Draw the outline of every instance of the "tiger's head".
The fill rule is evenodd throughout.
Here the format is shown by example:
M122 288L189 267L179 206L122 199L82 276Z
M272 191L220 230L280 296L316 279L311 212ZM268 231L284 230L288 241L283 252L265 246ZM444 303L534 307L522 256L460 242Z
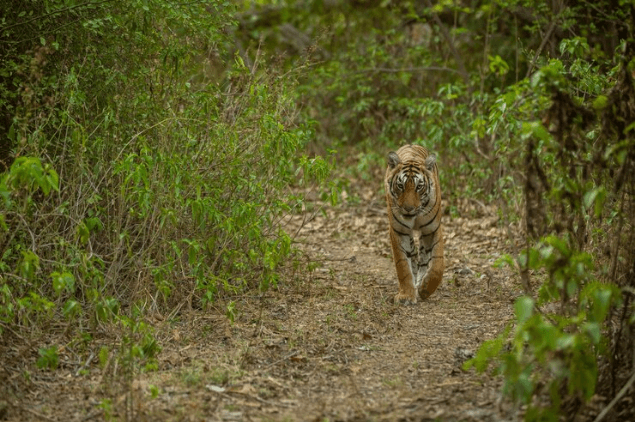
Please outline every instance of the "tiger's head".
M395 152L388 153L388 168L386 182L386 189L392 199L392 207L402 215L412 217L418 214L427 212L436 202L436 186L438 179L435 172L436 164L436 155L432 154L428 155L425 160L415 159L407 159L403 161Z

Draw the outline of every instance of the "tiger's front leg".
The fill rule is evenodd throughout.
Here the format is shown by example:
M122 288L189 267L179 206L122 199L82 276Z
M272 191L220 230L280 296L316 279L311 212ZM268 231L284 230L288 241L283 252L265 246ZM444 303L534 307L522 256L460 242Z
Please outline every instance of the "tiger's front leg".
M419 255L417 263L417 274L415 283L415 287L418 291L420 298L425 299L431 295L437 288L441 282L444 270L444 246L443 229L440 224L438 228L434 233L428 234L421 234L420 239L420 244Z
M416 304L417 300L416 290L414 285L413 256L415 252L414 240L411 234L402 234L398 233L390 226L390 235L391 245L399 283L399 291L394 299L395 303Z

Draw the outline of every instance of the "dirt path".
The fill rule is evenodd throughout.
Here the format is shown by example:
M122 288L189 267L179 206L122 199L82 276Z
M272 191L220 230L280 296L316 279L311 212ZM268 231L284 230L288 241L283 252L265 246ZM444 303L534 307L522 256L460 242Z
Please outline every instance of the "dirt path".
M303 226L298 237L302 250L319 264L308 281L302 273L290 274L284 285L263 297L247 296L237 299L237 316L231 325L220 304L217 312L198 313L182 320L157 321L157 333L164 348L159 357L159 371L140 375L126 388L101 376L95 363L85 376L76 376L75 368L61 369L49 380L46 374L34 374L32 387L16 405L23 411L19 420L87 421L108 419L127 420L123 409L128 408L128 419L139 421L220 421L425 420L514 420L512 412L499 402L499 381L470 371L462 372L461 365L484 340L496 336L513 315L512 301L521 291L510 271L491 266L504 250L504 237L493 209L461 207L466 217L444 217L446 240L446 269L443 284L429 300L407 307L391 303L397 288L395 272L390 259L384 205L370 193L365 205L328 209ZM99 406L102 397L114 397L110 411ZM292 221L290 229L299 227L300 219Z

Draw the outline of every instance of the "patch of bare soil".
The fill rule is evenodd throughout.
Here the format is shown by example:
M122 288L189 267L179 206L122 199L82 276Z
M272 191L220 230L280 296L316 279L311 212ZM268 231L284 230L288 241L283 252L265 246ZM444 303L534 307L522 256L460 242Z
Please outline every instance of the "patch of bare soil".
M87 421L107 419L145 421L335 421L427 421L485 421L516 420L516 414L500 398L500 380L460 369L464 361L472 356L481 342L496 336L513 317L512 302L521 292L519 283L509 269L493 268L494 261L505 251L506 238L494 209L473 204L461 204L462 217L444 216L446 269L442 285L429 299L410 306L394 304L392 299L397 290L396 274L391 260L384 201L375 192L367 191L362 205L328 209L303 224L300 216L289 224L290 232L300 231L297 238L304 253L320 265L311 273L289 271L288 279L262 297L256 294L235 298L237 314L233 325L225 315L225 305L219 304L215 312L192 311L179 318L159 318L155 325L163 350L159 357L159 371L137 375L123 386L120 378L104 377L95 358L87 366L85 360L62 354L61 368L54 372L32 371L28 387L15 397L4 398L1 420ZM103 398L111 398L110 406L104 406Z

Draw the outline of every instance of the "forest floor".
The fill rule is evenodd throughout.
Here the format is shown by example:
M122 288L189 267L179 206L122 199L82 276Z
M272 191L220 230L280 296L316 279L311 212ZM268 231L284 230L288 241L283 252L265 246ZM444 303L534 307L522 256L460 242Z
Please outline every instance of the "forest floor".
M484 340L496 337L513 317L513 302L522 292L519 281L510 268L495 268L494 263L506 250L509 240L494 209L472 201L455 205L459 215L444 215L446 268L442 285L429 299L407 307L392 302L398 286L387 237L386 210L382 196L370 188L361 192L359 202L324 209L309 220L294 216L288 227L304 254L318 265L311 273L289 271L285 281L262 297L256 294L237 297L233 324L225 314L225 303L211 311L189 310L179 319L158 316L153 323L162 348L157 372L138 373L123 386L120 378L104 377L96 358L87 364L61 351L60 369L51 372L31 371L28 384L18 397L0 398L0 420L77 421L103 420L138 421L435 421L493 421L518 420L519 412L500 396L501 379L461 368ZM7 374L9 384L21 374Z

